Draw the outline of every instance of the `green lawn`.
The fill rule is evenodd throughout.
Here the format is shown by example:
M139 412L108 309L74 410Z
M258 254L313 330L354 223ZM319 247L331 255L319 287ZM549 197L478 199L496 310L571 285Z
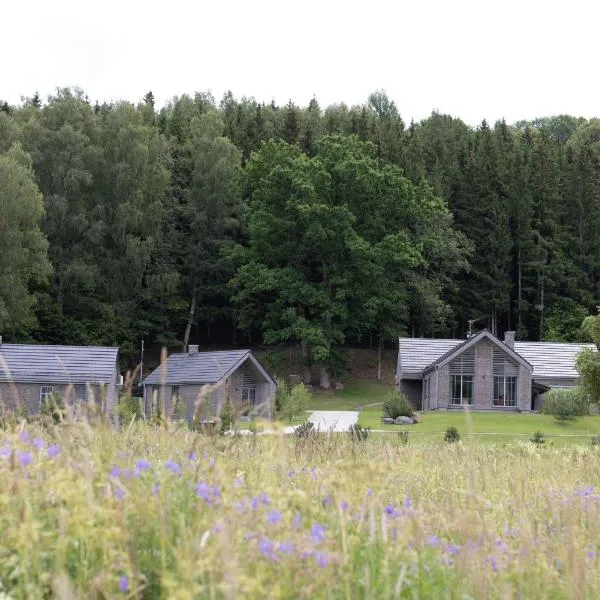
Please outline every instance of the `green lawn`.
M374 381L349 381L344 383L344 389L340 391L330 390L316 390L313 394L312 400L307 407L307 410L356 410L358 407L373 403L381 403L386 393L393 389L392 386Z

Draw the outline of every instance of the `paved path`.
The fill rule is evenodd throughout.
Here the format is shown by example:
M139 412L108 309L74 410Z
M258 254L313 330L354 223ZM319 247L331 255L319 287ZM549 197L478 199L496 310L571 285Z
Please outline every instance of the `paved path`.
M328 432L332 431L337 432L343 432L347 431L349 427L358 421L359 411L316 411L311 414L308 420L312 422L321 432Z

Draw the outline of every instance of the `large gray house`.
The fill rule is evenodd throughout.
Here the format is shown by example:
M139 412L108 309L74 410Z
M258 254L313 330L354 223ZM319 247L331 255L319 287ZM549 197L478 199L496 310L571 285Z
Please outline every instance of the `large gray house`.
M43 404L51 394L56 394L69 403L93 400L105 411L110 411L115 405L118 399L118 348L108 347L90 347L51 345L6 344L0 341L0 406L11 409L21 407L31 414L39 413Z
M171 354L163 365L154 370L143 382L145 409L148 417L160 405L164 406L164 411L169 415L174 414L176 400L182 401L183 417L190 421L196 413L196 402L201 401L200 413L215 414L219 412L227 394L237 407L255 411L264 416L270 416L271 406L276 386L273 380L254 356L250 350L238 350L199 352L197 345L188 345L188 352ZM206 400L201 398L203 386L217 384L216 388Z
M466 406L476 410L508 410L528 411L538 409L543 399L543 394L552 388L568 388L577 385L578 375L575 366L577 356L584 348L595 350L594 344L580 344L545 342L516 342L514 332L506 332L504 342L484 329L466 340L448 339L400 338L395 378L397 387L407 395L414 407L424 410L462 409Z

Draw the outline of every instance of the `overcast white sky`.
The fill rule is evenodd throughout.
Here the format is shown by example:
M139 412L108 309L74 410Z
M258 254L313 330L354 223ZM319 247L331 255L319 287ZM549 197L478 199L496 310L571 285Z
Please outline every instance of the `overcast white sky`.
M37 89L44 98L58 86L81 86L92 100L140 100L146 91L153 90L159 107L174 95L209 90L219 99L228 88L237 96L254 96L258 101L285 103L290 99L303 106L315 95L323 107L334 102L362 103L371 91L383 88L396 103L405 121L422 119L434 109L460 117L471 124L504 117L507 121L563 113L586 117L600 116L597 31L600 6L595 0L503 0L395 0L304 0L298 3L285 0L171 0L159 2L152 0L43 0L17 1L1 0L0 5L0 41L3 57L0 68L0 98L18 104L22 95L31 96Z

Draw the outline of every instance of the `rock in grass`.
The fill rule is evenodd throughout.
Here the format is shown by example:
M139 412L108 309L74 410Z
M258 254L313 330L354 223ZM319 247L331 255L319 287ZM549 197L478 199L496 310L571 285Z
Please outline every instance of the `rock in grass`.
M404 425L410 425L414 424L414 422L412 418L404 416L400 416L395 419L395 423L397 424Z
M392 425L396 423L396 420L390 417L382 417L382 424L385 424Z

